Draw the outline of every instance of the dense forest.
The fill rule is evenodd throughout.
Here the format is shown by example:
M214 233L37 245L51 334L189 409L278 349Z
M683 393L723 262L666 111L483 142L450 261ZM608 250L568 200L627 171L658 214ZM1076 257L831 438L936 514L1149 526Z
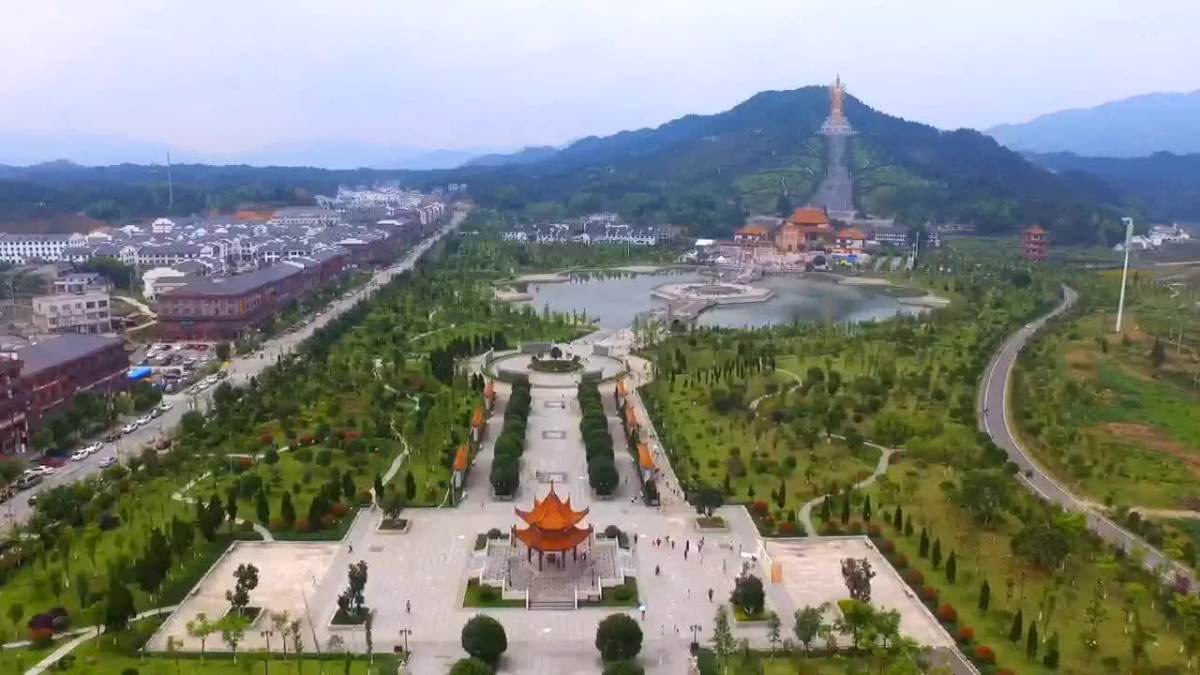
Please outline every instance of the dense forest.
M1149 217L1164 220L1200 220L1200 154L1175 154L1168 152L1159 152L1149 156L1133 158L1086 157L1069 153L1031 154L1027 156L1035 163L1055 171L1078 171L1095 175L1109 182L1130 195L1142 206Z

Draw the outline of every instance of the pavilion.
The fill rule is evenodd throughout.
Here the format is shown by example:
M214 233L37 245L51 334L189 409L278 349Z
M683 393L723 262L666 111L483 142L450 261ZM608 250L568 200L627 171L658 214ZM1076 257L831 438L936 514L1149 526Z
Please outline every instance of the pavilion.
M573 559L577 560L580 544L590 544L594 532L591 526L581 527L580 523L587 517L589 510L576 511L571 506L569 497L564 501L558 497L552 482L546 498L540 500L535 497L533 508L528 512L515 507L515 514L529 526L523 529L511 528L514 542L518 540L525 545L527 561L531 561L533 551L538 552L538 571L542 570L544 555L550 555L552 562L557 562L560 568L565 565L566 552L571 551Z

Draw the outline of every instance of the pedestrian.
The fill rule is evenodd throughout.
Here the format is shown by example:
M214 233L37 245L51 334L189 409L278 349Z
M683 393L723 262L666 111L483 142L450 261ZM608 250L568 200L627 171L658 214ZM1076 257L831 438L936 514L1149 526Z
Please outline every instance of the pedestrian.
M713 600L714 592L712 588L708 588L708 598L710 602L710 604Z
M722 562L722 571L724 574L727 570L727 559L723 559Z
M688 551L686 548L684 551L684 560L687 561L688 559Z
M406 600L406 612L407 614L411 614L411 600Z
M349 546L349 553L352 554L353 554L353 546L351 543Z
M655 570L655 575L658 576L660 575L660 566L656 565Z

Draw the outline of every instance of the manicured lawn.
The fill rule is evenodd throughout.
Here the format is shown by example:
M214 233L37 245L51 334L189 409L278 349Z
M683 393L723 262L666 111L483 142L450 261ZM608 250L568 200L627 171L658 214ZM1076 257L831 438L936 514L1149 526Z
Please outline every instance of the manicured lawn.
M601 592L601 599L594 603L587 603L588 606L609 607L636 607L639 603L639 594L636 578L628 578L623 584L613 587L602 587Z
M489 587L484 587L480 585L477 579L470 579L464 597L463 607L492 608L524 608L526 604L524 600L508 600L501 597L499 590Z

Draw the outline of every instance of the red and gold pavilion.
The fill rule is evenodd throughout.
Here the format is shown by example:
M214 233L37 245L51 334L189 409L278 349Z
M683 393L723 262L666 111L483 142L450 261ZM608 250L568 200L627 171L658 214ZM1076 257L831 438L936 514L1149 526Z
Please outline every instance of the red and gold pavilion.
M591 526L581 527L580 523L587 517L589 510L576 511L571 506L569 497L564 501L559 499L552 482L549 493L544 499L539 500L535 497L533 509L529 511L514 509L516 514L529 526L523 529L511 528L514 540L520 540L527 548L527 560L532 561L532 552L537 551L539 558L538 570L542 569L543 557L548 554L562 566L565 562L566 552L571 551L573 559L577 559L580 545L590 541L594 531Z

